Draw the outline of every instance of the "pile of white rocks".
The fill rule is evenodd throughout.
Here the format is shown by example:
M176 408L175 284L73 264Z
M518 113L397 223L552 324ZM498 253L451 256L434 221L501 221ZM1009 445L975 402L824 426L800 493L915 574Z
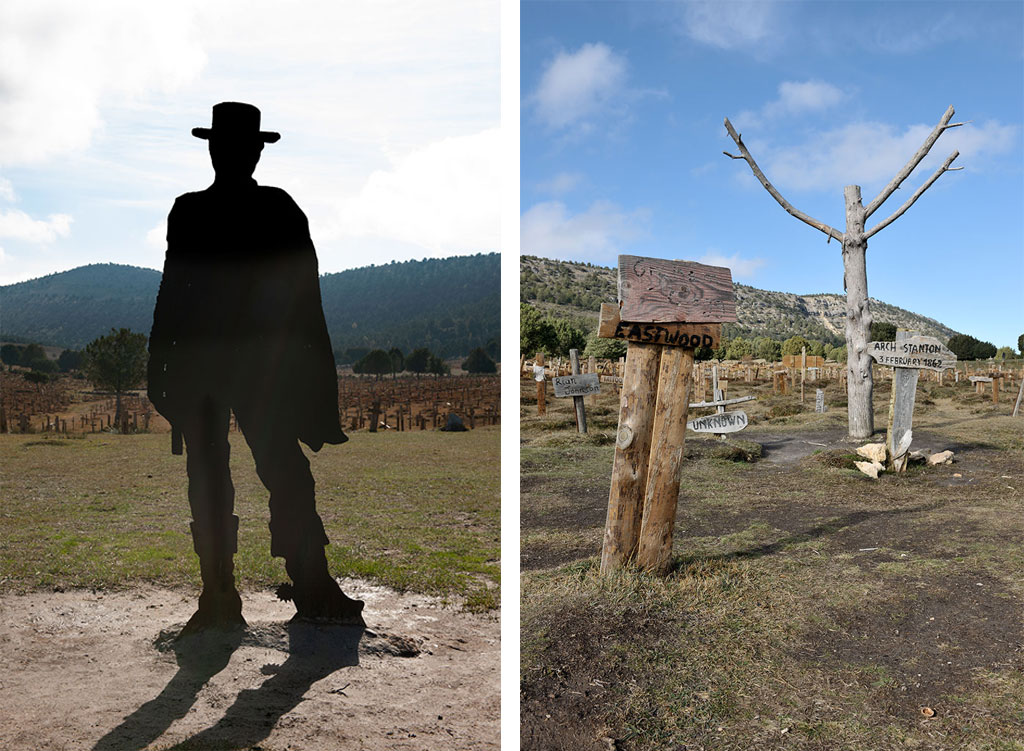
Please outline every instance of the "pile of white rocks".
M870 477L877 479L878 475L885 470L887 455L887 446L883 443L875 443L862 446L855 450L868 461L855 462L855 466L862 472ZM909 462L926 462L930 466L952 463L954 454L949 450L933 453L930 449L914 450L909 453Z

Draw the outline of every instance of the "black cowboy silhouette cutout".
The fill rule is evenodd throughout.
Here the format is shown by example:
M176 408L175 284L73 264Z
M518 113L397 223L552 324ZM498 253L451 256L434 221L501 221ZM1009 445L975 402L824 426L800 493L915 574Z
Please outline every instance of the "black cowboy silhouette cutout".
M226 102L213 106L212 128L193 128L192 135L207 140L216 180L207 189L178 196L168 218L166 259L151 332L148 395L155 407L173 426L172 450L181 453L180 436L185 440L194 549L199 556L203 586L198 608L181 634L212 627L245 627L233 571L233 556L237 548L238 517L233 514L234 492L228 468L229 448L227 437L231 410L253 454L258 475L270 493L271 555L283 558L293 585L280 588L281 597L294 599L298 618L324 618L362 626L362 602L346 597L328 571L324 548L329 542L315 507L314 480L299 440L316 452L326 443L338 444L348 440L340 428L336 370L321 303L317 260L304 213L283 189L258 185L252 177L265 143L275 143L281 135L260 130L260 110L249 104Z

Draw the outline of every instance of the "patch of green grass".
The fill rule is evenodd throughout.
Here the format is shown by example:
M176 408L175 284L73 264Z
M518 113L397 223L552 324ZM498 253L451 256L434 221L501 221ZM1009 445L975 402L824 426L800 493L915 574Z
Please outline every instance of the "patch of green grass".
M4 496L0 519L6 530L0 544L0 588L17 591L40 587L120 587L143 581L170 585L199 587L198 564L192 548L184 457L170 455L167 435L93 435L52 448L54 442L14 435L0 436L0 460L4 469ZM332 543L325 549L334 575L365 577L391 587L447 597L468 598L469 607L480 609L498 600L487 592L500 581L499 429L485 428L467 433L414 432L360 433L347 443L308 453L317 485L317 505ZM235 573L243 588L271 587L287 579L282 561L269 556L268 493L259 480L242 435L231 433L231 465L240 529ZM54 450L60 451L60 463L54 463Z

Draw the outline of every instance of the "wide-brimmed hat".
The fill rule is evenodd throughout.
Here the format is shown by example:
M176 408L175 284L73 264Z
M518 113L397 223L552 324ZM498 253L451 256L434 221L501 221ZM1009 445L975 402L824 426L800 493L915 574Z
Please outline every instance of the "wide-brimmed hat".
M261 140L266 143L274 143L280 139L280 133L260 130L261 113L259 109L251 104L236 102L223 102L212 106L212 128L197 127L192 129L192 135L198 138L209 140L210 138L249 139Z

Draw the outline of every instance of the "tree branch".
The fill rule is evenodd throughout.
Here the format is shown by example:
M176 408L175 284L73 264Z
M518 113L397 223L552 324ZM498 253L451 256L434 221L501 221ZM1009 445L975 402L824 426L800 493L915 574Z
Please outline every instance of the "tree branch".
M941 134L947 129L960 126L965 123L948 123L954 113L954 107L950 105L939 122L918 150L908 162L883 189L876 198L871 201L865 208L865 220L873 214L892 194L911 173L924 158Z
M723 151L723 153L733 159L742 159L746 161L754 174L768 192L782 207L789 214L842 243L844 234L796 209L789 203L767 179L742 141L740 136L733 127L728 118L725 118L724 123L730 135L740 150L742 156L736 156Z
M959 152L955 150L932 176L893 214L889 217L876 225L870 230L865 232L865 240L869 238L882 229L887 226L904 213L942 174L948 171L954 171L962 169L962 167L950 168L950 164L957 158Z

